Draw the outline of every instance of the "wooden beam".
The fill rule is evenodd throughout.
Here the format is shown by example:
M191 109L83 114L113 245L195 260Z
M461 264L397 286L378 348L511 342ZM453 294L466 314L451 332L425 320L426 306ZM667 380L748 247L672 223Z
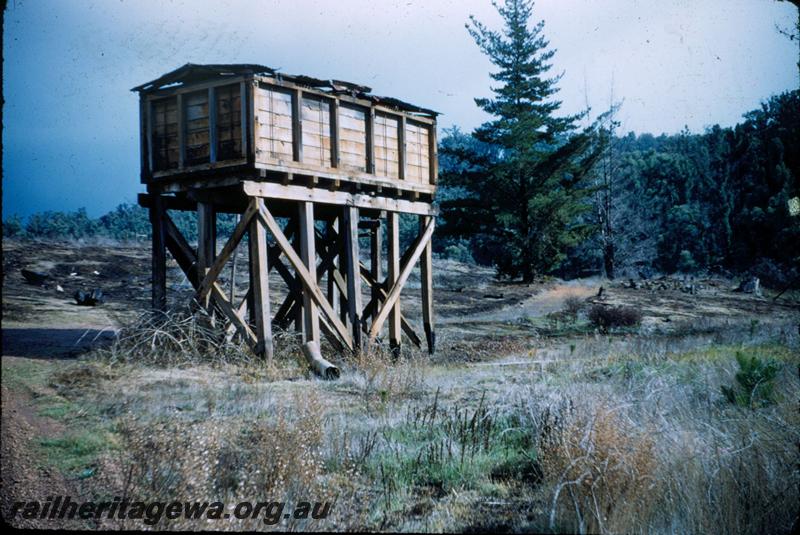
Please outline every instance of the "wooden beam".
M204 278L206 269L210 267L213 262L216 250L216 215L214 209L213 204L205 202L197 202L198 251L197 255L198 265L198 274L201 281Z
M343 227L341 231L344 237L344 258L347 286L347 297L349 322L353 338L353 348L361 349L362 300L359 267L359 249L358 226L359 214L357 208L349 206L343 209Z
M251 289L249 288L244 298L236 309L239 316L244 319L249 312L251 297ZM226 336L229 341L232 336L237 330L236 326L233 322L229 322L229 324L226 329ZM249 323L253 324L256 322L252 321Z
M430 203L383 197L375 197L363 194L352 194L345 191L330 191L319 188L311 189L303 186L289 185L267 182L243 181L242 185L245 193L250 196L297 201L309 201L324 204L351 206L356 208L365 209L383 210L421 215L437 215L438 209Z
M371 248L370 261L370 271L373 282L371 285L371 297L376 303L379 306L382 297L381 292L382 289L379 282L383 278L382 271L382 236L381 219L376 219L377 225L371 230L370 241ZM377 316L377 305L372 318L373 323Z
M317 286L316 251L315 244L316 240L314 222L313 202L298 202L300 246L302 261L307 269L309 278L306 282L311 286ZM319 311L309 291L303 292L304 338L302 342L306 343L312 341L320 343Z
M199 286L196 255L194 249L191 247L167 213L165 211L163 219L165 225L166 235L166 245L170 252L177 262L192 286L196 291Z
M258 341L256 336L238 311L227 298L223 289L215 282L212 288L211 295L219 309L229 320L254 351L258 349Z
M387 263L388 267L387 272L387 287L393 287L398 281L400 269L400 241L399 214L392 212L387 214L387 227L388 249ZM395 351L399 351L401 332L401 306L400 299L396 299L390 310L389 317L389 333L390 347ZM379 317L379 313L372 322L376 324Z
M327 221L326 226L326 239L330 260L328 264L329 268L326 275L327 281L327 295L334 312L338 313L340 309L340 293L335 283L335 274L339 268L339 247L338 218Z
M429 354L433 354L435 350L435 339L434 320L433 297L432 262L432 238L425 246L422 254L420 258L420 275L423 325ZM423 232L432 219L430 216L419 216L419 223L420 232Z
M376 320L371 327L369 337L371 341L375 339L381 328L383 323L389 315L395 302L399 299L400 293L405 283L413 268L431 237L434 229L434 220L432 217L426 226L424 231L419 235L410 248L412 252L407 261L402 267L396 281L389 291L383 306Z
M221 273L230 256L237 247L253 218L258 210L255 201L252 201L242 215L231 236L216 259L207 267L204 266L204 275L197 293L197 298L199 302L203 302L210 290L213 283ZM199 240L198 249L203 249ZM266 254L266 245L264 248L264 254ZM203 203L199 203L198 207Z
M279 272L289 288L290 291L279 308L275 316L274 323L284 328L288 322L286 317L291 317L291 313L302 312L302 308L296 305L302 301L302 285L276 257L274 261L271 260L270 267L275 264ZM317 280L321 279L324 274L331 269L336 251L332 251L324 245L324 239L318 234L316 238L322 261L316 267ZM280 252L279 246L275 245L278 250L278 256ZM271 253L270 258L273 258Z
M153 200L153 205L150 211L150 217L152 228L152 308L155 310L166 311L167 304L166 297L166 250L165 246L166 242L164 219L165 213L161 196L156 196Z
M305 292L310 293L312 298L328 319L348 348L353 348L353 340L346 328L335 314L316 283L312 284L312 278L302 259L296 252L267 208L263 200L258 199L259 211L258 217L264 222L270 231L299 276L304 286Z
M265 229L259 219L252 216L257 209L256 203L252 202L249 208L254 208L250 218L249 231L251 238L249 242L250 270L253 275L250 279L254 282L251 291L253 298L254 313L255 319L256 353L264 355L266 359L271 361L273 357L273 348L271 314L270 315L268 249Z
M378 294L371 297L369 302L365 307L361 317L371 316L376 315L381 300L385 299L387 295L384 285L372 278L369 270L362 262L361 267L361 276L370 286L375 285L378 289ZM416 347L421 347L421 340L408 320L401 313L401 326L403 331ZM365 326L364 331L368 333L368 330Z
M299 288L297 301L291 309L294 317L295 331L303 333L305 325L304 321L302 305L302 293L303 283L300 274L295 269L295 287ZM293 227L295 235L292 241L292 246L295 253L301 256L300 235L300 228L297 213L294 213L287 223Z

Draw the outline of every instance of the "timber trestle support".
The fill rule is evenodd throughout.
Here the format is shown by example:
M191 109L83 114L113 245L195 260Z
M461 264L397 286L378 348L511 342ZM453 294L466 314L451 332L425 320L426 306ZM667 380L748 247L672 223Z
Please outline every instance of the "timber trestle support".
M139 195L139 203L149 209L152 232L152 308L162 311L167 308L167 250L194 288L193 305L201 307L232 336L240 336L254 352L269 359L273 358L273 328L294 328L302 333L303 342L319 343L322 335L338 350L360 351L388 333L388 344L398 352L403 338L419 347L423 344L412 323L403 313L400 297L416 264L420 264L421 319L428 351L433 354L435 343L433 314L431 241L437 211L429 202L307 187L303 185L245 180L219 191L203 188L172 194L154 192ZM248 250L249 290L236 296L235 283L225 284L226 265L234 264L239 248ZM198 246L192 247L171 218L167 210L196 210ZM219 250L217 246L217 213L239 213L234 229ZM419 220L415 239L401 251L400 214L411 214ZM272 299L269 275L273 268L287 287L281 301ZM366 249L363 261L360 248L366 244Z

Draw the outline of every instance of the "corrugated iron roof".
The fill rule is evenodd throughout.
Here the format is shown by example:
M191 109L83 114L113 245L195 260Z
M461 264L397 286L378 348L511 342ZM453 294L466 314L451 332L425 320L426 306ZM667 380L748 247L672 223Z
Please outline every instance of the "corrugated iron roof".
M435 111L417 106L392 97L384 97L371 94L371 88L366 86L339 80L325 80L304 75L294 75L282 73L275 69L260 64L198 64L188 63L147 83L134 87L131 91L142 93L153 91L177 84L188 84L225 76L250 75L261 74L333 94L347 94L379 104L405 111L435 116L440 114Z

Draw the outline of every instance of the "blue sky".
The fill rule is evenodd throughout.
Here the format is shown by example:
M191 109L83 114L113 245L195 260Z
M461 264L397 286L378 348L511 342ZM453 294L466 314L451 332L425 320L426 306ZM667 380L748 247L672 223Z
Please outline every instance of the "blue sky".
M440 127L456 125L468 131L487 119L472 100L489 94L491 64L480 53L463 27L470 13L494 28L501 23L489 0L387 1L374 0L292 1L7 0L3 41L3 216L85 206L96 217L122 202L133 202L138 191L138 98L128 89L186 63L252 62L280 68L285 72L348 80L371 86L377 94L390 95L441 111ZM778 33L776 26L790 29L798 14L792 4L767 0L615 0L538 0L533 15L546 21L545 32L556 52L553 73L564 72L559 96L565 112L576 112L588 104L598 112L613 98L623 101L620 117L624 131L674 133L686 126L697 132L712 124L731 125L769 96L798 86L796 45Z

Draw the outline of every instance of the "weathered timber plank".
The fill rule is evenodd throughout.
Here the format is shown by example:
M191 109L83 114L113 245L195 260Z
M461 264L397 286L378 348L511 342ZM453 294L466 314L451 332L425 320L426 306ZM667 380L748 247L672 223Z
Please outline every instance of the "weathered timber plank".
M387 236L388 240L387 275L387 287L393 287L398 281L400 269L400 243L399 214L394 212L387 213ZM389 333L390 347L399 349L401 333L401 312L400 299L396 299L390 310L389 317ZM376 323L380 316L377 316L374 323Z
M347 297L349 321L352 331L354 349L361 349L361 341L362 303L359 265L358 208L351 206L344 208L343 217L343 227L341 231L344 236L344 257L347 285Z
M423 323L429 354L433 354L435 350L435 340L434 319L433 296L432 265L432 240L428 240L420 259L420 272L421 292ZM419 221L420 233L429 224L432 219L430 216L420 216Z
M380 197L374 197L362 194L354 194L343 191L332 191L319 188L311 189L302 186L250 181L242 181L243 187L246 194L252 196L299 201L309 201L318 203L351 206L355 208L382 210L423 215L436 215L438 211L436 207L426 202Z
M250 217L249 227L250 237L249 243L250 247L250 269L253 274L251 291L253 295L253 301L255 321L255 333L257 340L256 353L263 354L267 360L272 360L273 356L272 326L270 312L268 251L266 233L262 223L257 217L253 217L257 208L256 203L252 202L248 208L253 207L253 212Z

